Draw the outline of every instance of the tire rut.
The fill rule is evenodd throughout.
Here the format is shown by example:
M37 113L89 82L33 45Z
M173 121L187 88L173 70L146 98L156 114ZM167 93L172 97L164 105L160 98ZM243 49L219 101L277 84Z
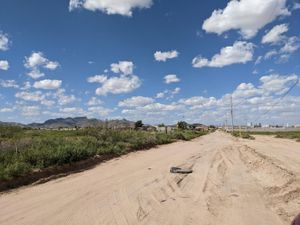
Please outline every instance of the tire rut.
M264 197L268 207L275 211L280 218L285 222L290 222L294 216L298 213L296 209L299 209L300 205L300 181L294 173L281 166L276 164L273 159L256 151L256 150L245 145L239 148L239 154L240 158L248 168L250 173L256 178L259 184L263 187L264 191Z

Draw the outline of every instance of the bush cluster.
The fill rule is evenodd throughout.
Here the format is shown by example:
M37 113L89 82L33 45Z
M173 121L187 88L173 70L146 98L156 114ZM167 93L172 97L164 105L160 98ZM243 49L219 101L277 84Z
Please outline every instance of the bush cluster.
M251 131L250 134L255 135L267 135L276 136L274 137L278 138L293 139L299 142L300 142L300 131Z
M233 131L233 136L238 137L242 137L240 138L254 140L255 138L256 137L252 136L247 132L241 132L235 131L234 133Z
M283 138L294 139L298 141L299 143L300 141L300 131L290 131L286 132L277 132L276 134L276 138Z
M168 134L162 133L133 130L106 130L98 128L89 128L72 131L35 130L23 129L18 127L0 126L0 180L8 180L31 173L34 170L39 170L45 168L59 166L72 163L91 158L97 155L105 155L118 156L132 151L150 148L158 145L170 143L176 140L190 140L194 138L206 134L203 132L191 131L185 130L175 131Z

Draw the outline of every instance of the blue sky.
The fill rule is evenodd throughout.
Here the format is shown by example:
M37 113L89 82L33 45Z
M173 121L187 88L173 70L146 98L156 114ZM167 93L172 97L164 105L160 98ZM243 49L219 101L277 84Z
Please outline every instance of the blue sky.
M103 119L126 118L132 120L142 119L146 123L174 123L179 120L212 124L222 124L229 119L230 95L233 99L236 123L255 122L278 124L300 124L300 87L297 83L300 72L300 2L289 0L243 0L225 1L191 0L187 1L177 0L170 1L156 0L57 0L48 1L28 0L1 0L0 12L0 120L26 123L43 121L50 118L74 116L85 116Z

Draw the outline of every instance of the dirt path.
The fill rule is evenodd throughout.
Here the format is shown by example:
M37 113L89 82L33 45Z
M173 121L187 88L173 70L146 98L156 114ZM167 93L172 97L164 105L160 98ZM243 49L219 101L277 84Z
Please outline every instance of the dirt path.
M286 225L300 210L300 143L288 140L275 139L271 137L260 137L253 141L239 140L221 132L217 132L189 142L179 142L142 152L133 153L123 157L102 164L93 169L43 184L24 188L0 196L0 224L45 225L73 224L130 225L140 224L151 225L187 225L191 224L204 225L214 225L218 224L227 225ZM170 166L180 166L193 169L194 173L187 175L181 175L169 174Z

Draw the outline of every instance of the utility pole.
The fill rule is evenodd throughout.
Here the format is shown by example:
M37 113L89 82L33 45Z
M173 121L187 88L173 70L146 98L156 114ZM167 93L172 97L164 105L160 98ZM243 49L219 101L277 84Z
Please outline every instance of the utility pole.
M232 129L232 135L234 132L234 126L233 113L233 107L232 94L231 97L231 115Z

